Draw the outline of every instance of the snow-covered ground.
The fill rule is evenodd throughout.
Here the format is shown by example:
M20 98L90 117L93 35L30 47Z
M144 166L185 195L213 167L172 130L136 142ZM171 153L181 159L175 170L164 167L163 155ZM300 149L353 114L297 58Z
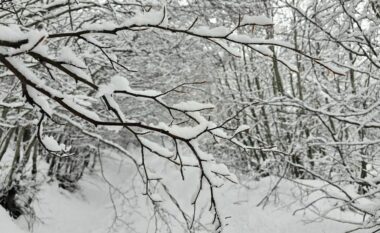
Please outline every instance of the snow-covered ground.
M4 209L0 207L0 224L1 232L12 233L26 233L26 232L21 230L12 220Z
M154 232L155 220L146 206L150 206L145 197L141 195L142 189L133 166L122 159L114 156L103 159L103 174L99 171L87 173L79 183L79 189L73 193L58 187L56 182L47 183L43 185L34 204L37 218L32 229L28 229L26 220L21 217L18 221L12 220L4 210L0 208L0 224L2 233L24 233L28 232L45 233L102 233L111 232L115 233L136 232ZM352 228L352 226L328 220L307 222L315 217L309 213L305 215L301 212L293 216L293 211L299 207L297 187L293 184L285 182L280 185L265 208L256 206L268 192L271 186L278 178L266 178L259 181L242 182L242 185L225 185L219 193L220 208L223 215L228 217L224 222L229 224L224 230L231 233L340 233ZM185 201L189 193L194 187L189 186L185 187L178 181L173 181L172 185L177 187L177 195L182 196ZM173 232L185 232L173 223ZM171 172L167 167L163 167L163 171ZM163 226L160 232L168 232ZM202 232L200 227L196 232ZM169 178L175 174L168 174ZM125 198L120 197L122 192Z

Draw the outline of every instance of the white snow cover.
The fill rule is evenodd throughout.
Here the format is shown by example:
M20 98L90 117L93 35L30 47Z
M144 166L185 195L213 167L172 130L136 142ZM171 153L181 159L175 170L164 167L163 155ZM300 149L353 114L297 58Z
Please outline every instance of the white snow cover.
M82 29L87 30L94 31L111 30L112 30L118 27L119 25L114 22L110 21L109 22L95 23L87 23L83 24Z
M92 77L85 72L85 69L80 69L82 68L75 67L71 65L65 64L61 65L64 67L68 70L80 77L87 81L92 83L93 82Z
M158 123L157 125L151 124L151 126L159 128L167 131L171 134L186 139L192 139L198 136L208 128L208 123L206 122L202 122L202 123L195 126L182 126L174 125L170 126L163 122Z
M73 73L89 82L93 83L92 77L86 73L87 67L83 60L78 57L69 47L64 47L59 51L60 53L58 59L63 62L68 64L65 64L61 65Z
M242 57L243 53L242 52L241 46L231 43L227 43L224 39L220 39L215 38L211 39L209 40L211 40L220 46L226 51L236 57Z
M207 26L198 26L200 27L193 28L191 31L192 33L203 36L214 37L224 37L228 35L231 31L232 29L222 26L212 28Z
M215 123L209 121L203 117L200 113L201 112L188 112L187 114L197 121L198 124L194 126L186 126L172 125L170 126L163 122L158 123L157 125L151 124L150 125L157 128L167 131L172 134L179 137L186 139L193 139L197 137L207 130L208 129L216 127Z
M98 121L100 120L99 116L94 112L76 103L76 99L75 96L69 95L64 94L46 85L44 80L37 78L33 72L28 68L25 65L21 60L11 57L6 59L19 70L26 78L32 82L37 86L42 88L51 94L51 96L62 98L62 101L70 107L74 109L78 112L84 115L93 120ZM45 97L37 93L36 89L31 87L27 89L31 94L31 96L36 103L40 105L40 106L46 113L51 114L53 113Z
M18 25L11 25L7 26L0 24L0 40L14 42L22 40L27 39L27 38L23 32L20 29Z
M42 140L43 144L45 145L47 149L54 152L58 152L65 151L66 147L64 144L60 144L51 136L44 136Z
M40 78L37 78L33 71L28 68L23 62L23 61L15 57L8 57L10 58L6 58L17 70L25 76L25 78L36 84L36 86L40 87L48 91L53 96L59 97L63 97L62 93L46 85L44 80Z
M217 128L210 131L215 135L215 136L226 139L230 139L232 137L228 135L224 130L220 128Z
M258 45L275 45L290 48L294 48L294 44L293 46L291 43L279 40L273 39L266 39L253 37L249 35L243 34L232 33L232 34L228 36L228 40L229 39L237 43L251 44L253 45L257 44Z
M76 101L75 96L69 95L62 95L65 97L61 100L70 107L78 112L83 115L95 121L100 121L100 117L97 114L97 113L84 107L80 105L75 102Z
M235 130L234 135L235 135L243 131L250 129L250 126L246 125L241 125Z
M136 26L153 25L158 25L161 21L165 21L164 16L164 12L163 10L157 11L152 10L148 12L142 12L130 18L125 20L125 22L121 24L117 24L113 22L106 22L90 24L84 24L82 28L86 30L95 31L100 31L109 30L111 31L117 28L124 27Z
M43 40L48 36L47 32L43 30L29 30L25 32L21 31L20 27L17 25L11 25L7 26L3 25L0 25L0 41L17 42L23 40L27 40L25 44L24 42L19 48L15 48L11 49L9 54L11 57L11 55L16 53L20 53L31 50L32 48L35 49L41 45Z
M137 14L131 18L126 20L124 24L125 26L136 25L156 25L165 20L164 17L164 11L162 10L158 11L152 10L148 12L142 12L139 14ZM167 16L166 14L165 17Z
M22 230L14 223L12 219L9 215L7 211L1 206L0 207L0 229L2 233L26 233L26 232Z
M346 74L348 70L349 69L341 68L330 62L324 62L318 61L318 63L320 63L322 65L326 67L335 73L339 74L340 75L346 75Z
M123 122L126 120L125 116L119 105L114 99L111 94L105 94L104 96L108 102L108 103L112 109L114 109L117 113Z
M8 103L0 101L0 106L3 106L9 108L16 108L24 106L26 104L23 102L14 102Z
M163 200L162 196L158 193L153 193L151 196L151 197L154 201L159 202L163 201Z
M39 93L36 89L28 85L27 84L26 89L28 94L38 106L42 108L42 110L50 116L52 116L53 112L52 108L51 108L47 97L40 94Z
M78 57L71 49L72 48L66 47L64 47L60 49L60 54L59 58L64 62L77 66L77 67L86 68L86 64L79 58Z
M139 139L143 145L153 152L169 158L173 156L174 154L175 153L166 148L160 145L159 144L145 138L141 137L139 137Z
M131 94L132 95L143 96L150 97L154 97L160 94L161 94L161 92L153 90L135 90L131 88L128 79L124 77L119 75L114 75L111 79L110 83L105 85L101 85L97 94L98 97L108 94L112 94L116 91L124 91Z
M273 25L273 20L263 15L257 16L251 16L245 15L242 20L241 23L241 25L264 25L262 26L269 25Z
M94 37L94 36L90 34L86 34L81 36L89 42L100 47L104 47L105 45Z
M35 47L32 51L45 57L49 57L49 47L47 46L42 43L39 44L39 45Z
M207 103L201 103L194 101L187 101L185 102L181 102L173 105L172 107L179 110L186 111L198 111L206 109L211 109L215 107L213 104Z
M35 48L41 45L43 40L48 37L48 33L46 31L42 30L43 31L35 30L31 30L25 33L25 34L28 40L28 43L24 44L20 47L20 50L25 50L23 51L31 50L32 48L36 49Z
M44 221L37 221L32 232L45 233L104 233L112 229L111 233L140 232L155 232L149 223L153 209L149 206L146 195L139 195L140 185L135 187L135 169L133 165L121 156L106 152L102 154L107 156L103 156L104 175L114 188L110 187L106 181L96 173L85 174L83 179L79 181L80 189L74 193L58 188L57 184L53 182L42 186L34 205L37 217ZM227 218L225 220L224 233L282 233L286 232L293 233L334 233L345 232L353 227L347 224L325 220L305 222L305 220L313 220L316 216L309 211L297 213L293 216L292 212L301 206L298 202L300 197L297 191L297 185L286 181L281 183L265 208L257 205L268 192L270 186L277 181L278 177L268 177L258 181L246 181L241 185L235 185L227 183L215 192L220 209L220 213ZM159 172L155 175L148 173L153 178L160 174L169 189L174 190L173 194L188 214L192 213L191 205L184 205L190 200L199 184L196 179L199 175L194 168L185 169L185 181L178 177L178 171L166 165L158 164L154 161L154 166ZM16 226L5 211L0 208L0 220L1 232L8 233L26 233ZM152 194L153 198L160 202L160 206L172 211L176 211L176 207L172 204L166 195L159 190ZM115 189L122 191L129 197L134 198L137 193L137 198L128 203L119 195ZM176 221L171 221L172 232L185 232ZM129 224L112 224L116 214ZM204 226L212 229L210 217L203 222ZM346 212L338 212L334 216L344 216ZM165 228L159 228L158 233L166 233ZM207 233L205 229L201 228L196 233ZM206 202L203 202L206 211L209 206ZM219 166L218 171L222 172L223 168ZM356 215L352 216L352 220L357 219ZM204 201L208 196L201 196ZM179 213L176 217L181 218ZM364 233L369 231L358 231Z

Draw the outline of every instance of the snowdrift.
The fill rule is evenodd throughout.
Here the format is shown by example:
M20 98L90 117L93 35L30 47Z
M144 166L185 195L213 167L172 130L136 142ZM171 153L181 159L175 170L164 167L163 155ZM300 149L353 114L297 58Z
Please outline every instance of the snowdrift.
M0 206L0 232L5 233L26 233L26 232L22 230L14 223L12 218L9 215L5 209Z

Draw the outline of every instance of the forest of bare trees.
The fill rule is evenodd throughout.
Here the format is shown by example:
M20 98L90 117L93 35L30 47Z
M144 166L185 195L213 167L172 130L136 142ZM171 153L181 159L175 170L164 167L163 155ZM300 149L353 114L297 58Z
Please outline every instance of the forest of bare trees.
M105 153L118 154L132 163L140 184L135 190L152 205L152 213L170 229L171 221L180 221L185 232L224 232L229 216L222 209L225 201L218 196L219 189L226 184L240 185L272 177L275 181L258 205L265 206L282 182L294 182L303 196L310 197L298 211L309 211L321 219L337 221L351 226L349 231L377 232L380 228L379 164L380 136L380 74L380 0L173 0L169 1L77 0L0 0L0 202L13 218L26 217L32 224L37 217L33 205L41 187L46 183L54 183L59 188L75 193L80 189L79 182L83 176L102 173ZM178 194L181 190L163 178L168 174L161 167L167 165L173 168L172 179L192 180L191 197ZM336 211L350 212L355 218L336 217ZM175 208L164 208L163 200L170 202ZM206 217L201 206L208 206ZM191 176L186 175L189 170L194 171ZM109 184L115 192L121 192Z

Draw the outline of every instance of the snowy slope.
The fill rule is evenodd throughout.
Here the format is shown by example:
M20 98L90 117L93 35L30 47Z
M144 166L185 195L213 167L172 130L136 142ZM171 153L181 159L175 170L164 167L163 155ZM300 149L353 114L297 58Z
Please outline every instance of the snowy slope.
M231 217L230 226L226 228L226 232L232 233L236 232L247 233L251 232L258 233L340 233L352 228L352 226L339 223L328 220L307 222L307 220L315 219L315 215L301 214L293 215L294 210L300 207L297 202L297 197L291 194L293 189L297 190L292 184L286 183L278 189L271 199L271 202L264 207L257 205L267 193L269 188L270 178L257 182L251 182L249 190L247 187L235 187L225 191L226 204L225 208L230 209L232 218Z
M1 207L0 208L0 232L9 233L26 233L26 232L22 230L14 223L12 219L6 211Z
M103 159L104 176L115 188L110 188L109 184L104 179L100 171L86 174L79 184L79 189L73 193L60 188L55 181L43 186L34 205L38 219L34 225L32 232L41 233L102 233L111 232L115 233L136 232L154 232L154 220L149 209L145 197L141 195L138 179L133 166L122 159L116 156ZM256 206L268 191L270 184L277 178L268 178L261 181L252 181L242 185L225 185L220 192L219 200L223 200L222 212L226 216L232 216L226 222L225 232L232 233L323 233L337 233L347 231L351 226L331 221L316 221L306 224L305 220L313 216L300 214L293 216L293 212L297 207L294 185L286 183L277 190L272 200L264 209ZM8 229L0 232L23 233L20 227L27 231L25 222L21 219L17 221L19 228L15 225L2 208L0 214L1 229ZM191 185L184 188L180 188L177 193L185 198L190 191ZM129 198L127 202L119 196L119 191ZM177 225L173 224L174 232L183 232ZM181 187L181 181L173 181L173 186ZM114 221L117 215L120 221ZM167 232L162 226L161 232ZM166 166L162 170L168 170ZM169 173L169 177L174 175Z

